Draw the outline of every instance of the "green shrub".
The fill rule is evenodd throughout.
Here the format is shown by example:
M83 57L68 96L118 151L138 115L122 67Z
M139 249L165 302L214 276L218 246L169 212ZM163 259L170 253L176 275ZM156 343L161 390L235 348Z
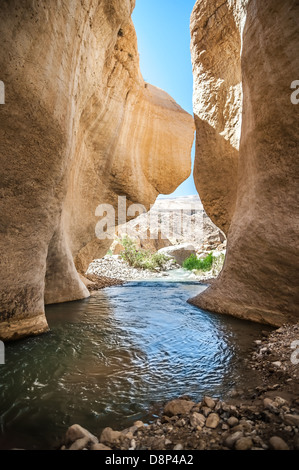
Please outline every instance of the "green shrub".
M169 261L168 257L160 253L153 253L147 250L138 250L134 241L127 236L126 236L119 242L124 246L124 251L120 255L130 266L141 269L145 269L154 271L158 268L163 268L164 265Z
M206 272L211 270L212 268L213 262L214 260L212 252L204 259L198 259L196 255L192 254L189 258L185 260L183 264L183 268L190 271L195 270L203 271Z
M183 268L190 271L195 271L202 272L206 272L211 271L211 275L216 278L222 270L225 258L224 253L217 257L214 257L212 252L204 259L198 259L193 253L183 264Z

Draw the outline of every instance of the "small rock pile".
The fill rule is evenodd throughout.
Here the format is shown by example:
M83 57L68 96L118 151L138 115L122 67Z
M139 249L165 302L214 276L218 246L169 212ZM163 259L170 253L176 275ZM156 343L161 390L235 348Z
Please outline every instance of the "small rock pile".
M196 403L185 397L170 402L165 406L162 417L150 425L146 425L139 420L130 428L123 431L114 431L110 428L104 429L99 440L77 425L71 427L67 432L62 449L77 450L89 449L94 450L253 450L287 450L294 449L299 450L299 403L291 404L279 396L274 399L264 398L258 402L235 405L226 403L220 400L205 396L201 403Z
M274 331L269 335L267 332L263 333L264 338L256 341L257 350L252 355L251 367L266 374L266 378L277 377L282 382L298 382L299 378L299 324L295 325L286 325Z

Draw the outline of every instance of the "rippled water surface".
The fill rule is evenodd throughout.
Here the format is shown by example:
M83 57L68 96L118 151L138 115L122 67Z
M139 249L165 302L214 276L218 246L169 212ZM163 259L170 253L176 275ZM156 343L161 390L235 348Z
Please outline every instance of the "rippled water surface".
M205 392L217 396L223 396L238 382L242 379L243 361L253 340L258 336L260 326L226 317L203 312L185 302L206 287L186 282L132 282L126 285L103 290L85 301L47 307L47 317L52 331L45 335L8 345L6 349L6 366L0 366L0 448L24 447L29 448L53 448L68 426L75 423L79 423L98 435L104 426L125 427L137 419L150 419L164 401L186 393L198 401Z

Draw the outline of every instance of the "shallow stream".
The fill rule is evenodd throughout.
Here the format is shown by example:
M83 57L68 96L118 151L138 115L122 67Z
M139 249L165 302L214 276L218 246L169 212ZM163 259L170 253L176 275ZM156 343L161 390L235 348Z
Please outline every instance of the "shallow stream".
M253 342L260 334L261 326L227 317L204 312L188 304L186 300L207 287L192 282L142 281L102 290L86 300L47 307L46 312L51 332L39 337L26 339L6 346L6 365L0 367L0 448L32 448L41 449L54 448L70 424L79 423L97 435L107 425L121 430L137 419L151 420L165 401L186 394L199 401L204 394L223 397L237 384L241 385L247 380L244 376L244 361Z

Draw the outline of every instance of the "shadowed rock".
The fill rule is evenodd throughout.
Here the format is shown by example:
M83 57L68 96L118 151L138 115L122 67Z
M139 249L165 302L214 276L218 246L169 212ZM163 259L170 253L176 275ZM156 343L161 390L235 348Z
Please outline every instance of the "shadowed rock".
M239 0L209 2L205 0L196 2L192 17L192 52L195 82L195 96L194 109L197 116L196 124L203 147L197 146L195 178L207 212L216 224L228 231L228 251L223 271L215 283L201 295L191 300L193 304L203 309L276 326L298 321L298 285L297 276L299 261L297 245L298 235L298 187L297 183L299 142L298 129L298 108L291 101L291 84L297 76L299 65L298 47L299 43L299 6L297 1L272 0L243 2ZM238 97L241 82L243 97L242 126L239 151L237 130L241 123L241 101ZM203 180L209 183L209 192L203 186ZM234 169L238 159L238 174ZM208 38L218 38L213 41L209 43ZM242 51L240 57L240 45L242 41Z
M0 242L1 277L0 304L0 338L7 340L44 332L48 327L44 312L44 303L54 303L80 299L89 296L88 291L78 276L74 262L81 271L85 270L92 259L103 256L111 244L111 240L97 240L94 229L99 219L94 213L101 203L111 204L117 210L118 195L127 196L127 201L141 203L147 207L154 202L159 193L170 193L191 174L191 150L194 133L194 119L178 106L168 94L144 82L140 72L136 36L131 17L135 0L78 1L64 2L60 8L31 0L10 0L0 5L1 79L6 86L5 104L0 107L1 131L1 190L0 209L1 213Z

